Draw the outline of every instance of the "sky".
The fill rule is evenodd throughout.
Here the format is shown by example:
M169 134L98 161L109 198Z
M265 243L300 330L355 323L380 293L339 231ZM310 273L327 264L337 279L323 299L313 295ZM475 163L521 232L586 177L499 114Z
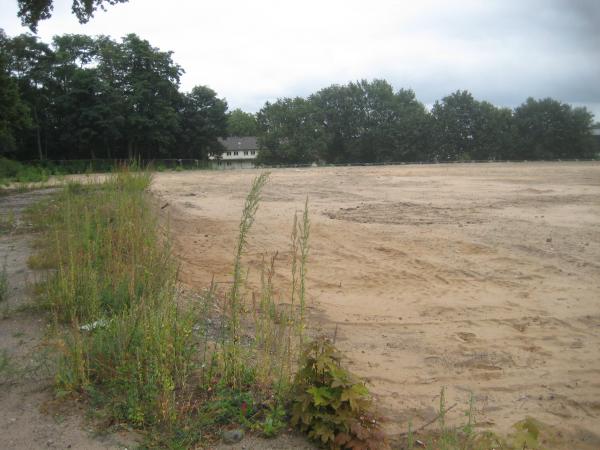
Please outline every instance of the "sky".
M600 122L600 0L369 0L287 0L134 0L97 12L88 24L80 25L70 11L70 0L55 0L53 17L39 24L38 35L48 43L54 35L66 33L105 34L117 39L132 32L164 51L173 51L173 60L185 69L180 88L186 92L196 85L207 85L227 100L230 109L239 108L254 113L267 102L283 97L306 96L324 87L363 79L384 78L396 88L412 88L420 101L428 105L459 89L469 90L477 99L489 101L499 106L516 107L528 97L540 98L549 97L578 106L586 106ZM0 25L10 37L26 31L17 17L17 0L0 0Z

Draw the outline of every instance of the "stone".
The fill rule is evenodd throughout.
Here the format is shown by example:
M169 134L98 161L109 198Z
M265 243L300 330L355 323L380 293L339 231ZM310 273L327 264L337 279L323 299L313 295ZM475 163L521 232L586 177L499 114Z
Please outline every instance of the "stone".
M240 442L244 437L244 431L240 429L236 429L234 430L230 430L223 432L222 437L224 443L227 444L234 444Z

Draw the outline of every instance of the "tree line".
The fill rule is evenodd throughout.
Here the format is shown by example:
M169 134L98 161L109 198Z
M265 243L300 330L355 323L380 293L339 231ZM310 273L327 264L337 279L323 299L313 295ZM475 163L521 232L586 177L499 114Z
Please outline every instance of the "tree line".
M227 103L206 86L196 86L189 92L179 92L179 84L183 69L173 61L171 52L163 52L151 46L149 42L131 34L118 41L105 36L67 35L55 36L50 46L29 33L10 38L0 31L0 155L23 160L29 159L162 158L205 158L211 152L218 152L221 148L218 138L227 134Z
M259 162L264 164L333 163L517 159L565 159L594 157L599 150L591 134L593 115L584 108L575 108L550 98L538 100L530 98L515 109L499 108L488 102L476 100L468 91L457 91L438 101L428 110L410 89L395 90L386 80L361 81L327 87L307 97L284 98L268 103L255 115L237 109L228 113L227 102L206 86L196 86L189 92L180 92L179 85L183 69L172 60L172 53L153 48L149 42L131 34L117 41L105 36L68 35L56 36L49 45L29 33L10 38L0 30L0 155L21 160L43 159L144 159L177 158L205 159L224 150L218 138L229 136L259 136Z
M469 91L457 91L434 103L430 111L418 100L412 90L402 89L397 91L385 80L362 81L342 85L332 85L304 98L285 98L266 104L257 114L258 133L261 149L258 160L266 164L311 163L315 161L330 163L357 163L515 159L519 160L592 158L597 155L598 147L591 133L593 115L584 108L577 108L550 98L538 100L530 98L514 109L496 107L489 102L476 100Z

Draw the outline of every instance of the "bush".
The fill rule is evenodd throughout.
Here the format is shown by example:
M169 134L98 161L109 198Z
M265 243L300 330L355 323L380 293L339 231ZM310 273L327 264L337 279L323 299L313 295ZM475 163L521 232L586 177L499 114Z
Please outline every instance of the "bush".
M371 399L368 390L363 382L342 367L341 356L332 343L324 338L319 338L310 344L304 352L302 365L295 378L294 385L294 396L291 423L305 432L313 439L317 440L333 449L388 449L389 445L377 419L370 411Z
M31 165L25 165L16 161L9 160L5 158L0 157L0 180L4 180L3 184L13 181L26 183L33 182L47 181L49 174L49 172L43 168Z

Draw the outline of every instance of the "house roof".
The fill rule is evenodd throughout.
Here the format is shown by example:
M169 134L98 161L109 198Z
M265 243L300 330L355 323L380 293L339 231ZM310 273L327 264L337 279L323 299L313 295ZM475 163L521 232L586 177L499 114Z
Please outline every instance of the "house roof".
M227 151L250 150L258 150L257 137L236 137L234 136L223 139L220 139L221 144L225 147Z

